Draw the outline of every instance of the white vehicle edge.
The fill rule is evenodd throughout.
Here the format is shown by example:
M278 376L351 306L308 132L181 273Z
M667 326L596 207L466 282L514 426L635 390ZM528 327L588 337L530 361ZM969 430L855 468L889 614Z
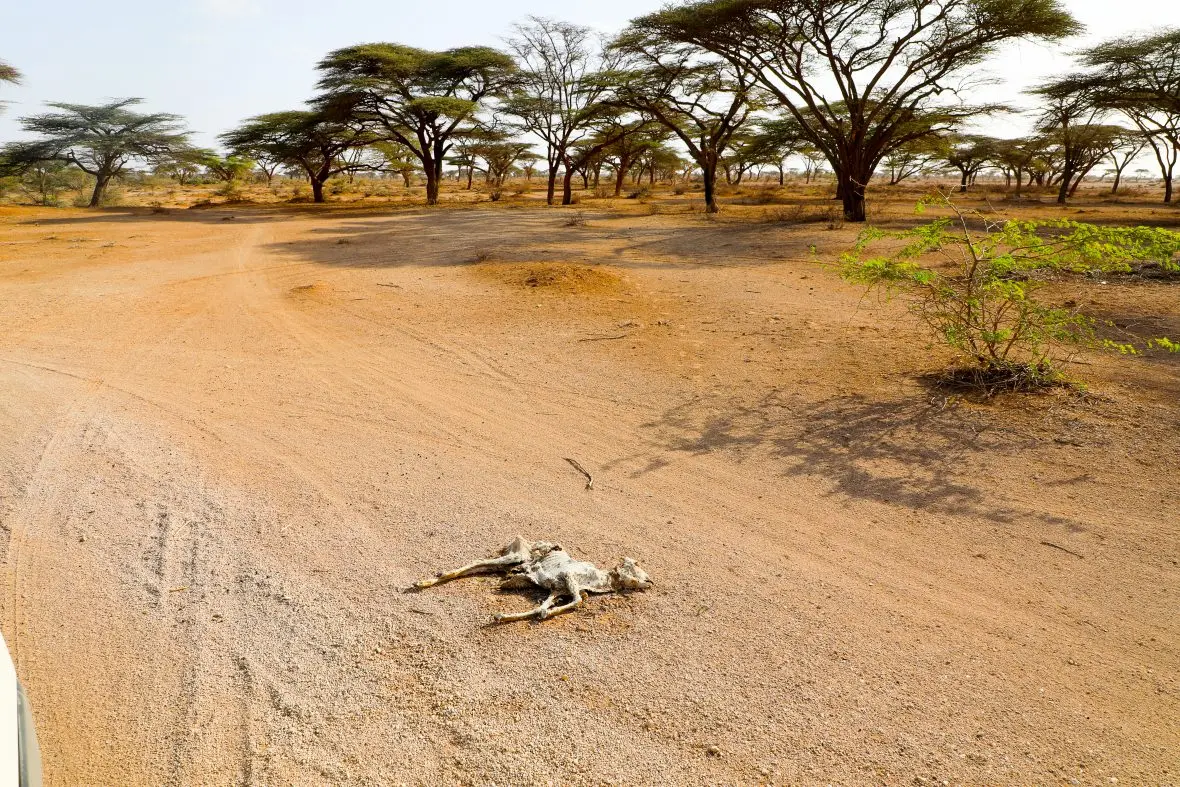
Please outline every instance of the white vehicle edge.
M0 785L11 785L15 787L42 787L42 774L40 754L28 701L19 682L6 644L0 634Z

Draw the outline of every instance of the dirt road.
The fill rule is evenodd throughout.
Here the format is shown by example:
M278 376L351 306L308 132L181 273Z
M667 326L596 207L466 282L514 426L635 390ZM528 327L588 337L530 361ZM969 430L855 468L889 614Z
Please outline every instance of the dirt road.
M49 784L824 783L1177 783L1180 779L1180 500L1174 480L1180 367L1160 360L1094 362L1090 396L1061 395L1000 408L948 401L915 382L933 363L900 307L866 302L811 260L849 241L848 233L659 216L591 216L588 226L566 226L563 212L538 210L66 212L10 209L0 215L0 501L3 631L35 709ZM537 625L485 626L494 611L524 609L530 598L496 593L492 579L459 581L418 595L399 592L416 579L493 551L517 534L556 541L603 566L633 555L659 583L649 593L591 600L584 611ZM592 492L564 457L576 458L596 476Z

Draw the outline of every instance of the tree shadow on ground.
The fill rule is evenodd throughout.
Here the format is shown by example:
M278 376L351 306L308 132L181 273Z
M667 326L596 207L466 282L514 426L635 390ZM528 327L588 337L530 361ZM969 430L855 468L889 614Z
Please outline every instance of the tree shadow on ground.
M815 225L786 228L769 223L727 222L721 225L698 217L541 209L507 209L483 210L441 210L405 212L393 215L361 215L348 221L312 228L303 239L278 243L269 247L274 253L316 264L369 268L414 266L446 267L480 262L569 262L643 268L648 270L693 267L759 266L814 259Z
M549 258L580 261L581 255L571 252L571 244L581 237L580 230L565 226L566 217L547 210L500 210L490 211L433 209L380 216L371 214L353 217L348 221L312 228L303 239L271 244L268 249L276 254L322 265L359 268L422 267L451 267L492 260L507 262Z
M162 208L127 206L87 209L83 215L43 216L30 217L18 223L26 225L62 226L148 221L219 224L223 222L253 223L321 218L332 219L372 218L422 210L421 206L407 205L376 205L362 206L347 204L276 204L243 202L184 208Z
M1042 440L956 404L956 400L940 395L883 401L861 395L839 396L818 402L806 402L777 390L752 403L696 399L666 412L659 420L644 425L657 434L657 442L669 451L700 455L722 452L744 459L775 460L782 474L799 477L816 476L831 484L831 494L929 511L975 516L1002 523L1031 518L1061 524L1064 520L1005 501L1003 489L988 488L978 473L988 457L1012 458L1043 444ZM667 458L656 456L637 476L667 464Z

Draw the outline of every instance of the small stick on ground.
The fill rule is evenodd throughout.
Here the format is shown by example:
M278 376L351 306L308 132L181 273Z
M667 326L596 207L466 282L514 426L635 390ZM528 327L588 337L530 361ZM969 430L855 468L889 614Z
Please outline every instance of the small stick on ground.
M592 490L594 480L592 476L579 462L574 459L568 457L564 459L587 478L586 490Z
M1065 552L1081 559L1084 559L1084 556L1069 549L1048 541L1041 541L1040 544L1046 546Z
M588 342L610 340L615 340L627 338L630 334L621 334L623 335L611 336L590 337L578 339L579 342Z

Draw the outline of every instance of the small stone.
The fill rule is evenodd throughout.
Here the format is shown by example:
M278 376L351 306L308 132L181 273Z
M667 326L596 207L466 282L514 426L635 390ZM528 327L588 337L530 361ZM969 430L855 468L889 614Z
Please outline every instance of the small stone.
M721 749L716 744L711 744L706 746L705 751L707 755L715 757L721 757L722 755Z

